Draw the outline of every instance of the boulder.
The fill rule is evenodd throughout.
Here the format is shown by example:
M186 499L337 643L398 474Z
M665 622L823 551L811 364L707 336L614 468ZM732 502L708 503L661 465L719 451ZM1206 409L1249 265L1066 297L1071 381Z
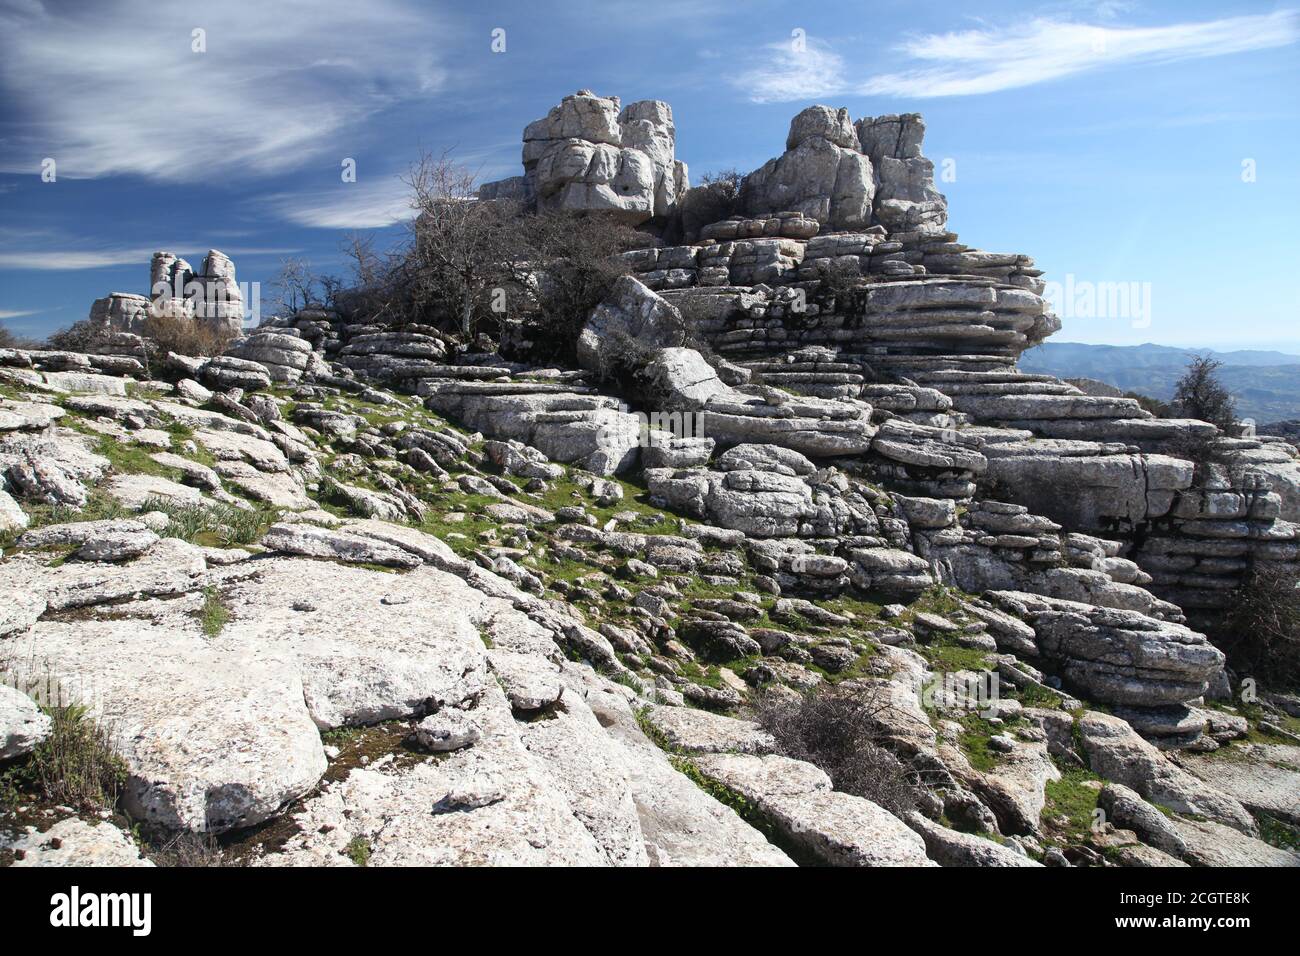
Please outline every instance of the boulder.
M867 799L832 790L828 776L810 764L777 755L711 754L695 758L701 773L745 797L775 827L785 841L823 866L931 866L922 838L900 820Z
M1107 780L1125 785L1146 799L1180 813L1197 815L1226 825L1248 835L1255 835L1257 827L1249 812L1238 801L1208 785L1170 761L1158 749L1144 740L1122 719L1091 710L1080 717L1077 724L1080 742L1092 769Z
M620 356L627 356L630 351L652 352L664 348L681 345L684 340L684 328L681 315L677 309L632 276L621 276L614 282L606 299L592 312L579 336L577 350L579 363L585 368L601 371L617 366Z
M131 834L108 822L94 822L75 817L66 817L43 831L29 826L13 837L0 836L0 848L14 853L14 867L151 867L155 864L143 857Z

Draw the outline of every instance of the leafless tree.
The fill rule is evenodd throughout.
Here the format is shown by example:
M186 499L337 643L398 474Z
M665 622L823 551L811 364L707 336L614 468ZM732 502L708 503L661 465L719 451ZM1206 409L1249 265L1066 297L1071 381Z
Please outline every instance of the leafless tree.
M417 304L445 303L457 315L460 334L468 340L474 333L475 320L488 308L488 291L501 281L503 264L516 258L518 209L512 203L477 201L477 173L453 161L449 150L437 155L424 151L404 179L411 190L416 216L411 222L412 240L408 272Z
M310 262L300 257L286 257L281 259L281 267L269 283L270 305L275 312L294 313L320 300L315 291L319 280L313 272Z
M548 211L519 218L507 265L512 291L523 300L523 309L550 344L555 358L570 358L580 330L592 310L604 298L614 280L630 271L630 264L618 254L646 245L644 236L606 216Z

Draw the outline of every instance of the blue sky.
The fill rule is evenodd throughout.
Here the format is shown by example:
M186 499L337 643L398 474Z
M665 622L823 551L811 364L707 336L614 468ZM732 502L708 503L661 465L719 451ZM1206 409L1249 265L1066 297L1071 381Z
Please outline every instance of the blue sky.
M39 335L84 317L92 300L111 291L147 292L150 253L165 248L196 260L211 246L233 256L240 281L268 281L286 254L307 258L319 272L343 272L340 245L350 231L377 232L381 247L401 238L402 174L420 148L449 149L489 179L518 173L521 128L579 87L632 100L658 97L673 105L680 157L693 176L733 166L748 172L781 151L790 117L812 102L847 107L854 117L915 110L927 117L926 154L956 173L940 186L950 200L950 226L972 247L1032 254L1051 280L1082 286L1129 282L1151 308L1103 318L1073 307L1057 340L1300 350L1300 161L1300 17L1287 5L1237 2L991 2L978 5L894 0L814 4L621 0L459 4L409 0L227 0L221 4L0 1L0 320L18 333ZM356 160L357 182L341 181L343 159ZM42 182L42 160L55 159L57 179ZM492 52L492 30L505 30L505 53ZM193 52L195 28L205 29L206 51Z

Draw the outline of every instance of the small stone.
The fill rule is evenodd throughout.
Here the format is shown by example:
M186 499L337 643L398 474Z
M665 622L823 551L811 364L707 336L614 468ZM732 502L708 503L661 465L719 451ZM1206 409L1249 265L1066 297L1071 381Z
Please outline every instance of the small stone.
M450 752L473 745L479 738L479 730L464 712L451 708L446 708L434 714L426 717L416 725L414 735L419 745L432 752Z

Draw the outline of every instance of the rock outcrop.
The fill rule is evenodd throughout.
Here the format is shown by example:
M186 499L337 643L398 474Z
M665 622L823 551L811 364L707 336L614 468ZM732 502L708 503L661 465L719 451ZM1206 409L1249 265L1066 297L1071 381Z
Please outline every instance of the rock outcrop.
M141 334L150 315L199 323L217 333L233 336L239 335L243 327L245 307L243 293L235 278L235 267L231 258L216 250L209 250L197 272L185 259L166 251L155 252L150 267L150 296L116 292L93 302L88 320L93 327L113 332Z
M525 129L523 153L524 176L483 185L480 199L525 199L541 209L607 213L632 226L673 216L688 185L687 165L675 159L675 131L671 108L660 100L637 101L622 108L618 97L601 97L587 90L565 97L560 104Z
M579 92L525 132L525 176L484 186L480 199L611 215L654 231L580 331L574 368L555 368L427 324L390 328L340 309L310 308L269 320L214 358L151 354L130 330L142 303L121 295L96 308L125 330L98 354L0 349L0 761L38 761L50 720L36 704L42 685L83 706L126 768L119 820L93 828L31 791L32 815L6 830L0 853L22 864L150 863L176 834L221 834L222 853L255 865L1218 865L1295 865L1269 820L1295 825L1295 728L1283 694L1241 708L1212 624L1252 568L1300 565L1300 452L1284 441L1224 435L1206 422L1155 418L1132 399L1017 370L1019 354L1059 328L1029 257L969 249L950 232L915 114L851 120L846 111L814 106L794 117L784 153L745 180L742 210L688 227L671 111L657 100L628 105ZM859 716L852 773L824 750L794 746L771 708L821 705L827 693ZM155 279L234 283L230 261L213 252L197 276L175 256L155 257ZM160 307L220 322L179 295ZM116 823L136 826L142 858Z
M746 177L741 199L746 212L752 215L791 210L816 221L827 231L856 230L871 225L875 187L871 162L863 152L847 110L813 105L792 119L784 155L770 161Z

